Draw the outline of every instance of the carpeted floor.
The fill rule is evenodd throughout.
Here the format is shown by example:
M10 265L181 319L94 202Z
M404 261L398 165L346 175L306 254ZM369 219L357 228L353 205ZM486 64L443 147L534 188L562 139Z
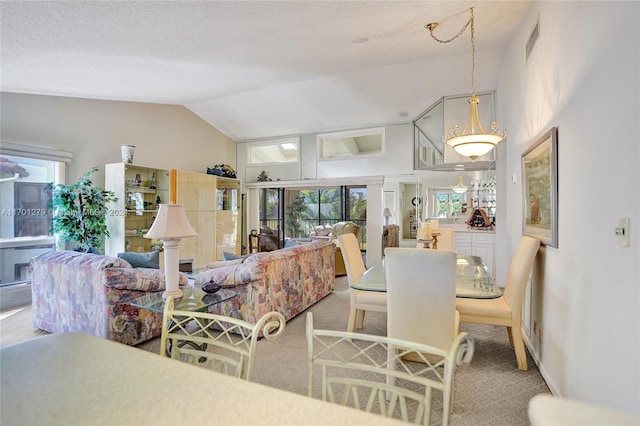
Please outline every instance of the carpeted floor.
M529 399L539 393L550 393L548 388L539 371L529 356L529 371L517 370L514 353L509 346L506 329L502 327L462 323L461 330L469 333L475 339L475 354L470 366L456 369L452 425L528 425L527 407ZM260 340L257 349L253 381L300 394L307 395L307 377L305 323L304 313L288 322L283 336L275 341ZM315 329L346 329L349 303L348 285L345 277L336 279L337 290L309 309L313 312ZM0 348L47 333L33 328L31 322L31 306L0 312ZM384 335L386 331L386 314L371 312L366 314L364 333ZM158 338L139 345L139 349L158 352L160 342ZM434 424L440 424L439 404L435 400L433 416Z

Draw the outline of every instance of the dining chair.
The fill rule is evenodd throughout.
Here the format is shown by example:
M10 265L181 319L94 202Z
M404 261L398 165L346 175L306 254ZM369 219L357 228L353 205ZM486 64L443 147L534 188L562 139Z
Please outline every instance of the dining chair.
M277 339L284 331L286 322L283 315L273 311L265 314L254 324L236 318L203 312L176 310L174 296L166 298L163 318L160 351L161 356L167 354L173 359L203 367L238 378L250 380L252 375L257 340L261 335L268 340Z
M454 250L454 228L439 228L439 234L437 242L437 248L441 250Z
M456 308L460 314L460 321L466 322L506 326L511 347L515 352L517 365L520 370L527 370L527 358L521 330L521 324L522 306L525 287L532 269L535 258L541 242L533 237L522 236L510 264L504 289L503 295L494 299L482 299L460 298L456 299Z
M360 227L359 225L351 221L341 221L333 225L329 238L329 242L336 242L340 235L351 233L355 235L357 240L359 235ZM344 258L341 252L341 248L337 245L335 255L335 276L343 276L347 274Z
M350 288L350 307L347 331L351 332L355 331L356 325L358 329L363 328L365 311L386 312L387 308L387 296L385 292L366 291ZM358 280L363 275L366 270L356 236L351 233L339 235L337 242L342 254L347 274L347 278L350 286Z
M307 315L306 331L308 348L308 396L312 397L319 392L314 387L314 373L320 376L320 392L322 400L418 424L430 424L433 392L440 391L444 396L450 394L453 386L455 369L459 365L468 365L473 355L473 340L465 333L460 333L446 349L439 348L411 341L384 336L329 330L314 329L313 316L310 311ZM444 404L441 423L447 426L450 422L450 412ZM408 361L406 355L413 355L423 362L417 363ZM439 360L435 362L430 361L428 354ZM394 378L389 382L388 377Z
M417 248L391 248L386 251L385 267L387 288L387 337L410 341L447 351L459 334L459 316L455 306L456 290L455 286L457 257L455 251L445 250L428 250ZM443 403L446 411L451 413L453 397L453 384L444 392ZM421 358L412 360L420 362ZM433 358L431 354L426 358ZM430 361L436 362L437 358Z
M457 256L455 252L447 250L428 250L402 247L386 249L385 268L387 288L387 336L417 342L440 348L448 348L458 333L458 327L455 303L456 289L455 285Z

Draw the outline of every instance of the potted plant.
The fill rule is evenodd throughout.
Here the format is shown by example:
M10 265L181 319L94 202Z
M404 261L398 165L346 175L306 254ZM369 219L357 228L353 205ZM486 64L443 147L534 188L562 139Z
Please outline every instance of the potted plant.
M115 193L93 185L91 177L99 168L95 167L81 176L76 183L69 185L62 184L52 185L52 203L54 212L53 219L53 230L64 243L75 242L79 245L73 249L79 251L97 253L102 252L105 240L109 235L105 220L107 212L106 203L118 201Z
M303 230L301 222L301 218L304 212L306 212L307 208L306 204L303 198L299 194L286 208L286 222L287 226L288 234L291 238L297 238L302 236L302 232Z

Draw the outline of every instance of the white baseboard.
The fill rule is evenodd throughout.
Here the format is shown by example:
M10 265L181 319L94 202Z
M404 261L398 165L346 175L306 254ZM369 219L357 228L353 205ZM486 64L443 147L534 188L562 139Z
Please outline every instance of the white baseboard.
M556 386L546 370L544 365L537 351L534 351L533 345L531 343L527 334L526 335L523 330L522 336L525 343L530 353L542 376L545 381L551 392L555 396L561 397L563 396L558 387Z
M21 284L13 285L0 288L0 310L4 310L20 306L31 304L31 287L30 283L23 283Z

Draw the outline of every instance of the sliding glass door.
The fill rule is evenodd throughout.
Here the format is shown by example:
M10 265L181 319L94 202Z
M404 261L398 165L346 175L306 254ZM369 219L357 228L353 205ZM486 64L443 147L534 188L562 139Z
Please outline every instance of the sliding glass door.
M269 188L260 190L260 221L261 227L268 227L271 231L276 230L279 236L278 241L278 247L283 247L286 240L292 238L307 238L316 226L321 225L329 227L340 221L352 221L360 226L359 237L361 248L365 250L366 230L367 186L342 186L338 187L315 189L295 189Z

